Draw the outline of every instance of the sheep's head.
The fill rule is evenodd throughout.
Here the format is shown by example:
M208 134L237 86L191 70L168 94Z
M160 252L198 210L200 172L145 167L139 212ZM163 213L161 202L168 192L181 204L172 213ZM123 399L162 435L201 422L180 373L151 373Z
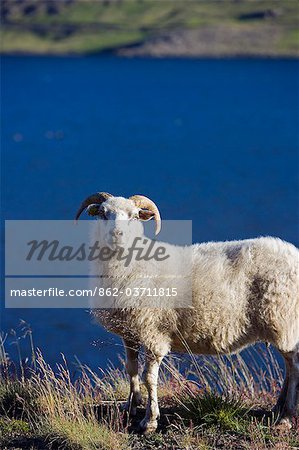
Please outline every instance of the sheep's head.
M75 220L77 220L85 209L90 216L94 216L103 222L101 225L101 229L104 234L103 239L110 245L122 245L131 241L131 238L143 235L143 227L141 222L153 219L156 221L156 234L158 234L161 228L161 220L159 211L156 205L151 200L144 196L139 195L135 195L127 199L122 197L115 197L110 194L104 192L100 192L91 195L84 200L77 212Z

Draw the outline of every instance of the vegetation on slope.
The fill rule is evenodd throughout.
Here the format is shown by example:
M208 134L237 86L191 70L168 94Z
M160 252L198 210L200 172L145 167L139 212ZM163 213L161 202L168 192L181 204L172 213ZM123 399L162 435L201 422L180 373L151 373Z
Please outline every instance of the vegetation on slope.
M108 50L118 50L138 43L138 50L136 54L161 56L174 55L200 56L205 55L247 55L298 56L298 4L295 0L273 1L262 0L258 2L247 0L221 0L217 1L195 0L186 2L182 0L165 0L161 1L147 0L50 0L1 0L2 33L1 48L3 53L63 54L76 53L90 53ZM127 51L130 56L135 56L134 46ZM142 45L150 41L150 48ZM187 30L191 36L183 36ZM121 54L127 54L125 49Z
M145 413L144 406L139 408L135 419L129 419L123 407L128 391L128 381L124 372L116 369L98 373L93 372L87 367L81 367L81 376L73 381L65 357L55 370L46 363L40 351L32 351L32 360L30 366L25 366L20 360L20 367L16 368L6 353L2 342L1 356L0 399L0 448L87 450L135 450L161 448L166 449L200 449L204 450L220 448L231 449L271 449L284 450L299 447L298 422L291 431L275 425L276 418L267 412L274 403L281 387L282 374L271 350L263 349L267 375L259 368L260 350L252 350L250 355L253 365L249 367L240 355L230 358L196 358L189 354L190 369L183 375L178 369L178 361L169 359L164 364L159 383L159 395L162 414L157 432L147 436L138 434L138 423Z

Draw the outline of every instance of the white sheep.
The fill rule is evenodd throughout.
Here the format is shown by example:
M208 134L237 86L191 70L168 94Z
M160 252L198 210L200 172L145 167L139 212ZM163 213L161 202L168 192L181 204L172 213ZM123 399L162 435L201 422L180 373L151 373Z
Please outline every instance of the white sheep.
M169 283L177 283L181 291L191 286L192 304L177 308L163 307L165 297L160 299L159 307L146 307L147 298L117 297L112 308L98 309L95 302L93 314L106 328L122 337L126 349L127 363L126 367L130 380L130 402L132 414L141 401L138 373L138 353L142 345L146 354L145 382L148 392L148 400L146 414L140 425L144 431L156 430L159 413L157 391L158 370L163 358L169 351L186 352L186 347L196 354L230 354L258 341L272 343L284 358L286 365L286 378L275 408L284 422L290 425L292 416L298 415L299 388L299 253L296 247L277 238L263 237L261 238L227 242L211 242L184 247L162 244L175 257L157 264L146 261L133 261L127 266L114 255L106 261L93 261L93 274L101 275L100 283L121 288L139 286L153 287ZM96 193L84 200L79 209L76 220L86 207L90 215L94 215L103 220L100 225L96 222L94 238L113 250L131 245L136 236L144 236L142 221L154 218L156 222L156 233L160 231L161 221L157 206L146 197L137 195L127 199L104 193ZM165 272L177 274L191 263L190 280L181 287L179 278L166 281Z

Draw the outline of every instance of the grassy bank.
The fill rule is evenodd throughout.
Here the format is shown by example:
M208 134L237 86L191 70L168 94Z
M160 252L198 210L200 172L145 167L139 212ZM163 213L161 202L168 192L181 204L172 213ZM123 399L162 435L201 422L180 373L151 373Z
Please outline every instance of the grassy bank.
M73 381L64 356L54 369L46 363L40 351L33 352L30 364L17 367L11 362L2 344L1 357L0 402L0 448L19 449L63 449L82 450L101 449L105 450L173 449L261 449L273 448L281 450L299 447L299 433L295 423L292 431L275 426L275 417L265 412L274 404L281 386L282 374L271 350L263 349L268 375L263 372L254 361L258 361L261 350L251 350L251 367L247 366L241 356L230 358L190 358L190 368L183 376L179 370L178 361L169 359L164 363L159 383L159 395L162 412L158 432L144 437L138 433L138 422L144 414L144 406L139 408L135 419L130 419L122 407L128 394L128 382L124 371L113 369L104 372L93 373L88 367L81 367L81 376Z
M2 0L1 5L2 28L1 49L2 53L65 54L84 54L110 50L128 56L142 55L163 56L236 56L241 55L298 56L298 4L295 0L273 1L226 0L212 1L191 0L186 2L181 0L156 1L152 0L100 0L96 1L62 0L53 0L49 2L37 0Z

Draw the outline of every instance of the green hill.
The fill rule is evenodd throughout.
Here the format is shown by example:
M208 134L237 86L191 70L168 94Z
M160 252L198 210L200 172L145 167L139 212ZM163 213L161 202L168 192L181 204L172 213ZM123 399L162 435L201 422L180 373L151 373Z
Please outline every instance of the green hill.
M1 53L74 54L99 52L108 50L131 56L137 55L172 56L234 56L243 55L284 56L298 56L298 23L299 13L297 0L272 1L228 0L213 1L153 0L99 0L95 1L65 0L1 0Z

